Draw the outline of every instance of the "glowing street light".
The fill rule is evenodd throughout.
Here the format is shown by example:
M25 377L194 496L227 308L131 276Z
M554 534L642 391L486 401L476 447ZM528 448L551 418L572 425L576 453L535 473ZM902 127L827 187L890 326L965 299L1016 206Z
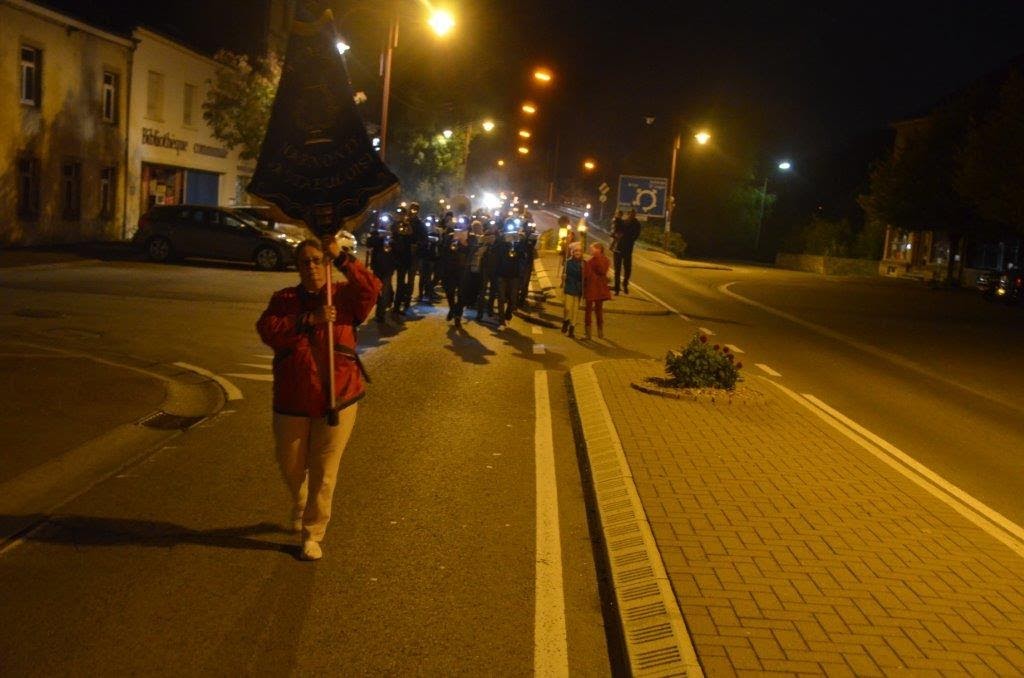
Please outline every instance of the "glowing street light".
M755 239L755 251L759 250L760 239L762 231L764 215L766 204L767 193L769 184L769 178L766 174L762 188L757 233ZM789 160L782 160L777 163L777 169L783 172L788 172L793 166Z
M443 130L442 134L445 139L450 139L453 135L453 131L450 129L447 129Z
M495 124L493 121L488 119L482 123L482 127L484 131L489 133L494 130Z
M531 103L527 102L522 105L521 110L525 113L532 115L537 112L536 106Z
M520 146L517 150L522 155L528 155L530 151L529 147L524 146Z
M336 43L336 47L340 55L344 55L350 48L350 46L342 40L338 40Z
M443 37L450 33L455 25L455 20L453 15L447 10L435 10L428 19L428 23L431 27L436 35Z
M694 135L694 139L701 145L706 145L711 138L711 135L707 131L701 130Z
M499 159L497 162L497 166L500 167L504 167L505 163L505 162L503 159Z
M523 129L518 131L518 135L523 138L526 139L530 138L532 136L530 131Z
M552 81L553 77L552 72L544 68L540 68L536 69L533 75L534 79L544 84L548 84Z
M778 169L784 171L789 171L792 167L792 163L784 160L784 161L778 163Z
M593 171L596 167L596 163L592 160L588 159L583 162L583 166L586 171Z

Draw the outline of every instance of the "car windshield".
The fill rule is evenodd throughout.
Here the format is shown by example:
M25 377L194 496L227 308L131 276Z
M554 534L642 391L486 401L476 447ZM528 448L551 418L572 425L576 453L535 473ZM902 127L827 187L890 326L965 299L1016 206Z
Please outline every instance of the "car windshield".
M261 216L255 216L247 211L239 210L234 210L233 215L247 224L258 228L262 230L272 230L271 222Z

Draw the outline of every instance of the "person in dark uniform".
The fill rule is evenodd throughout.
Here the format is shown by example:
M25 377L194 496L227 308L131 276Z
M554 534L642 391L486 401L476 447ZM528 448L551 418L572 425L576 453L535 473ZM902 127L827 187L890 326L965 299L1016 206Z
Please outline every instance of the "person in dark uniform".
M485 235L482 241L485 246L480 263L481 285L477 300L477 320L481 320L489 314L494 315L495 303L498 290L496 271L497 246L499 237L497 224L493 222L485 230Z
M369 252L369 267L382 285L376 306L375 319L379 324L385 322L386 312L394 300L395 292L392 280L396 269L396 261L392 245L392 237L389 225L390 217L387 222L382 223L370 233L365 243Z
M440 250L439 271L449 308L447 320L454 320L456 328L461 328L463 309L465 304L462 287L464 273L466 269L469 250L468 238L469 234L465 229L455 228L447 231L443 237Z
M438 264L440 257L440 241L447 224L451 223L447 214L440 223L428 225L418 218L419 206L416 202L410 204L410 213L415 209L414 228L418 237L418 257L419 287L417 297L420 303L434 303L439 301L436 294L436 285L438 277Z
M391 240L397 276L394 304L392 310L396 315L405 313L410 306L415 274L416 254L419 240L415 231L415 226L404 209L400 207L391 228Z
M633 250L636 241L639 237L641 229L640 223L637 219L635 209L630 209L626 217L617 228L613 225L613 233L614 283L613 292L618 296L620 289L620 280L622 292L628 295L628 288L631 275Z
M537 256L537 243L539 238L534 221L525 221L522 238L524 255L521 265L521 273L518 291L517 308L524 308L526 304L530 281L533 273L534 263Z
M482 262L489 246L484 233L483 219L476 219L471 224L467 239L466 263L460 285L460 301L464 307L477 308L478 300L481 294L482 280ZM480 313L478 309L477 318L479 319Z
M501 236L495 248L495 274L497 282L497 294L499 325L503 326L509 323L517 307L519 283L522 275L523 261L526 255L521 231L512 218L506 222L505 231Z

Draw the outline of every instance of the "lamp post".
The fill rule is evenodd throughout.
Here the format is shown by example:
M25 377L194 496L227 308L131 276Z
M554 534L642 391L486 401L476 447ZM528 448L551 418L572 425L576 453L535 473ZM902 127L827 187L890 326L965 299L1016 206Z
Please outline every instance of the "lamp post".
M663 242L663 247L667 250L669 246L669 238L671 230L671 219L675 204L674 190L675 182L678 152L681 146L681 133L677 133L674 140L672 154L666 209L666 213ZM710 133L705 130L700 130L692 136L696 142L702 146L706 145L711 139Z
M766 205L766 200L769 178L767 173L763 183L762 191L759 214L758 227L755 242L755 252L759 251L759 244L762 231L764 214ZM792 167L792 163L785 159L777 164L777 169L783 172L789 171Z
M389 109L392 72L393 53L398 44L399 30L399 18L397 12L391 16L389 21L388 36L382 61L383 86L380 139L380 158L386 161L388 123L389 119ZM455 24L454 17L448 12L444 10L434 10L427 21L438 37L444 37L453 29Z

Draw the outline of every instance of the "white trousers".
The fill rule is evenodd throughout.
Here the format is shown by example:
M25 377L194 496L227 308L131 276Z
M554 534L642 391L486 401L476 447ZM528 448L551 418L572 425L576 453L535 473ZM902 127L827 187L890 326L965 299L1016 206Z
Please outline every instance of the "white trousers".
M293 500L293 519L302 521L303 540L322 541L331 515L332 502L340 461L354 426L358 404L353 404L339 412L339 424L335 427L329 426L324 417L313 418L291 416L274 413L273 420L277 460Z

